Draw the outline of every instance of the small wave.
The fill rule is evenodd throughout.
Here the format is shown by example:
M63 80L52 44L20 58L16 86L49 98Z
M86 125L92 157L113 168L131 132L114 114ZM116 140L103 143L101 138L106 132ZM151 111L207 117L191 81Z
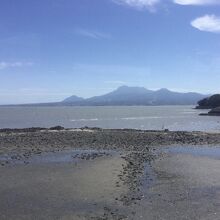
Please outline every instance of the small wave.
M120 118L123 120L137 120L150 119L158 119L163 118L165 117L157 116L148 116L144 117L132 117Z
M198 112L195 111L191 111L187 110L182 112L184 114L194 114Z
M96 118L86 119L82 118L84 119L73 119L69 121L75 122L88 121L97 121L100 119Z

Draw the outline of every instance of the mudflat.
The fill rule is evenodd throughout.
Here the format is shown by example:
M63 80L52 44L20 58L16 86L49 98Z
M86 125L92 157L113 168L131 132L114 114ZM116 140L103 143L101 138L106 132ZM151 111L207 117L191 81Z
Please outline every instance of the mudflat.
M0 202L1 211L0 212L0 219L86 219L99 216L103 216L105 211L105 207L117 208L114 198L118 196L121 192L126 192L126 187L114 187L123 162L118 156L110 157L107 156L101 159L66 162L51 162L31 163L27 165L16 165L0 168L1 175L0 180L0 193L1 197ZM60 155L56 155L58 159Z
M220 203L220 148L220 133L154 131L120 130L84 129L53 130L45 129L5 130L0 132L0 219L115 219L168 219L219 219L220 213L219 209Z
M215 220L219 219L220 213L220 168L220 154L216 158L208 156L201 156L182 153L176 154L166 154L161 158L153 162L153 168L156 179L153 185L147 189L146 198L137 206L136 213L139 213L139 217L135 217L134 219L139 219L141 215L143 219L176 219L185 220L190 219L201 220ZM220 152L220 148L218 148L218 152ZM213 149L214 153L215 149Z

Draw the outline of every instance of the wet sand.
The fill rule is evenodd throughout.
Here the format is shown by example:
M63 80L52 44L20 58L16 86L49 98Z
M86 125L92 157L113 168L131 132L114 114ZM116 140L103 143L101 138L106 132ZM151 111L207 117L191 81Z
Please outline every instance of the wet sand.
M128 189L124 186L116 187L117 178L120 173L124 160L117 155L112 156L105 156L91 160L74 160L67 162L47 162L46 161L40 163L35 161L25 165L18 164L14 164L0 169L1 174L0 179L0 219L87 219L99 217L106 215L110 215L105 209L108 207L114 210L120 207L120 203L114 199L121 193L126 193Z
M132 219L163 219L167 220L171 219L186 220L218 220L220 215L220 158L220 154L217 154L215 158L208 154L203 156L189 153L169 153L163 155L163 157L154 161L153 166L154 174L156 179L152 187L149 188L145 191L146 195L145 199L137 206L136 213L139 213ZM220 148L218 148L218 152L220 152ZM202 150L202 147L197 150ZM208 151L212 151L212 148Z
M98 219L110 219L114 220L125 219L147 219L151 220L164 219L191 219L218 220L220 215L220 153L219 134L196 132L190 132L148 131L116 130L82 129L84 130L55 131L24 131L2 132L0 136L0 165L0 208L0 219Z

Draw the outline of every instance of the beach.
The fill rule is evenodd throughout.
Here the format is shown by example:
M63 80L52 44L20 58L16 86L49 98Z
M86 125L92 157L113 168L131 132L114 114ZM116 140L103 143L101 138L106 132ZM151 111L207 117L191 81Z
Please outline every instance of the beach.
M220 0L6 0L2 0L0 10L0 77L0 220L220 220L220 52Z
M48 129L41 128L19 129L0 129L0 169L1 173L0 182L0 219L121 219L218 219L219 214L220 194L220 173L219 168L220 162L220 133L201 132L147 131L127 129L102 129L98 128L64 129L60 127Z

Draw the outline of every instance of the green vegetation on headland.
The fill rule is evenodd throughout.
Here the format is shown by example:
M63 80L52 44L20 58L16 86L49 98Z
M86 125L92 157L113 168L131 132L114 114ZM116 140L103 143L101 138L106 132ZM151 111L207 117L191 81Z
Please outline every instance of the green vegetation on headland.
M220 94L216 94L214 95L203 99L198 102L198 107L197 105L196 109L210 109L212 110L207 113L209 114L200 114L203 115L207 115L220 116Z

